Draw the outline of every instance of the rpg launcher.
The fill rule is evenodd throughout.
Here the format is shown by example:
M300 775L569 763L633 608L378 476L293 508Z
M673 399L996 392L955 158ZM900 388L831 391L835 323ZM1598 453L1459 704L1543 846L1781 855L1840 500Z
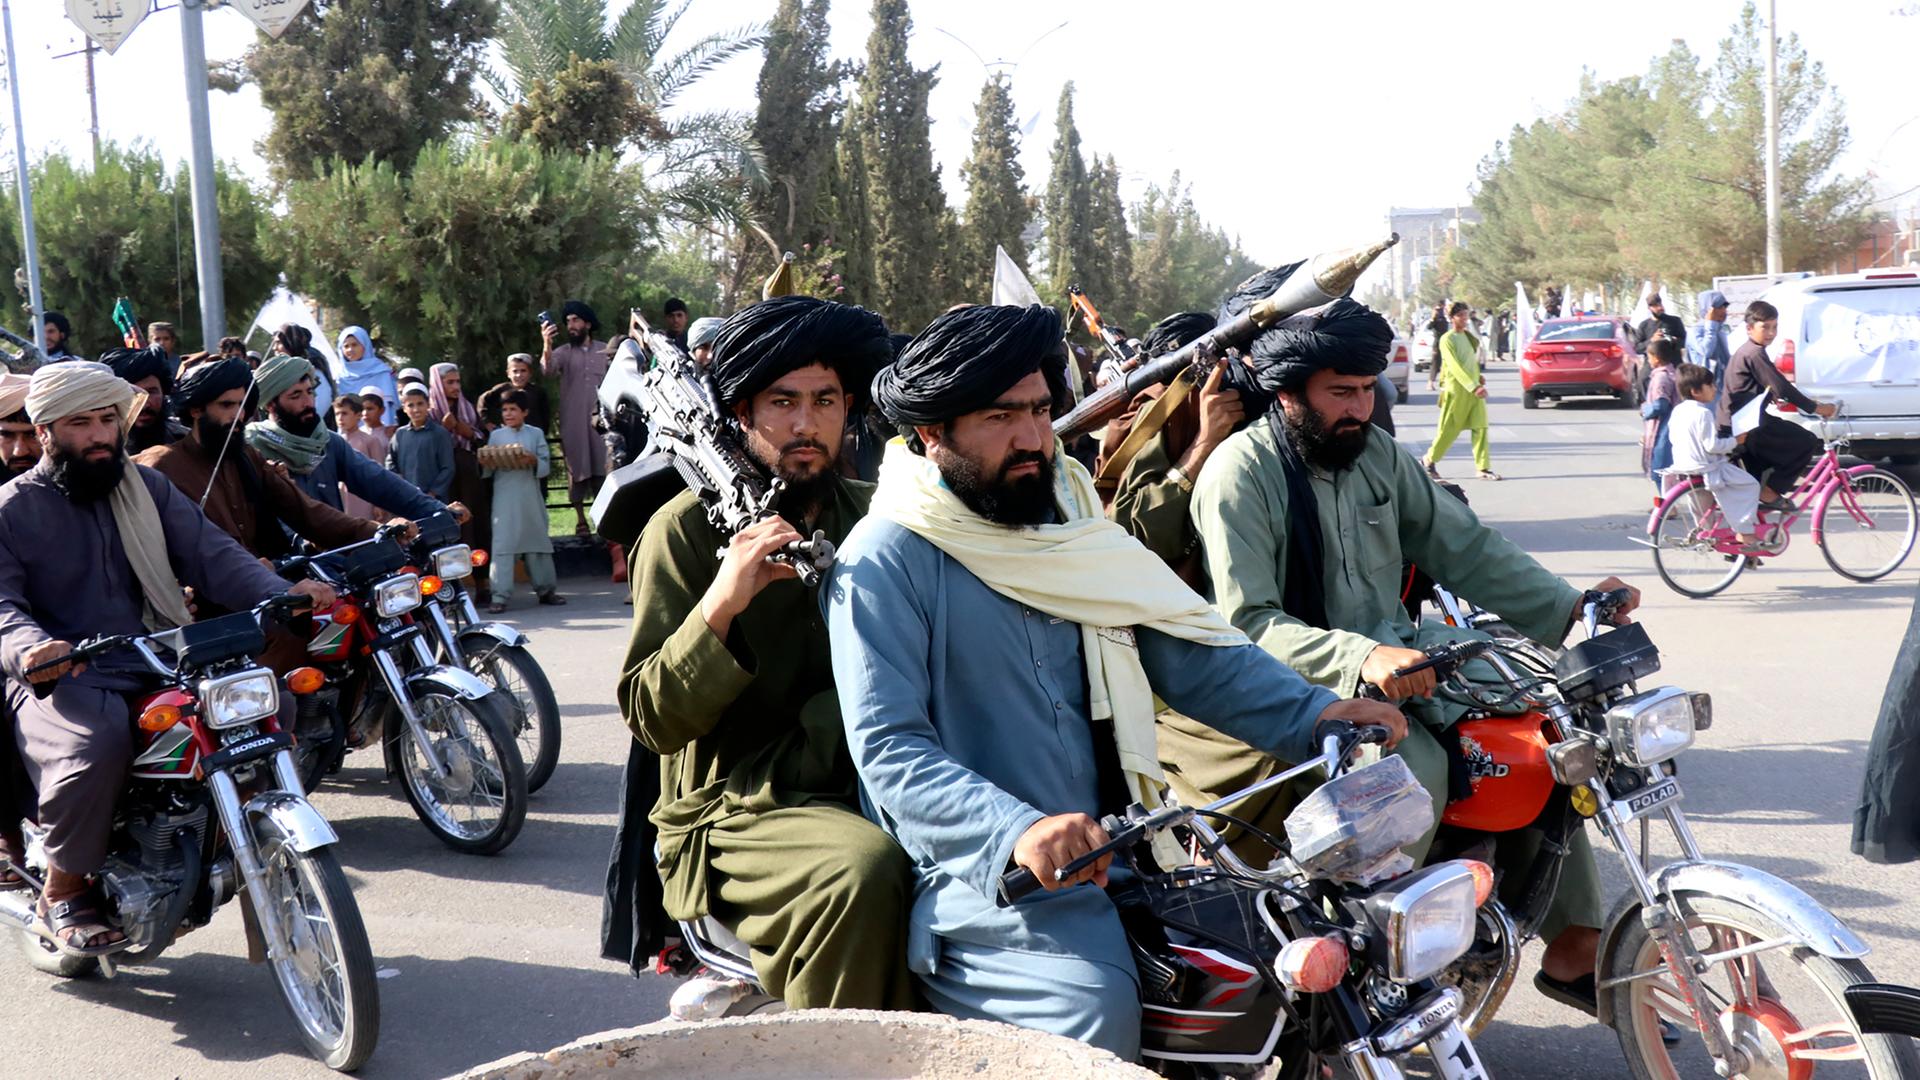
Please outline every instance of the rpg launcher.
M776 514L775 505L786 484L779 477L768 477L765 470L747 453L736 421L722 409L715 387L706 372L667 335L651 327L637 308L630 313L632 331L618 351L645 372L639 397L649 433L649 450L667 455L677 471L705 506L709 522L728 537ZM806 586L818 585L822 571L831 567L836 549L818 530L811 539L794 541L768 559L792 566Z
M1122 412L1144 387L1171 382L1182 371L1193 367L1196 385L1201 385L1229 348L1243 347L1262 331L1347 294L1364 271L1400 238L1397 233L1368 248L1323 253L1313 257L1305 267L1289 276L1273 293L1253 303L1246 311L1178 350L1134 368L1082 400L1074 409L1054 421L1054 435L1066 440L1095 430Z
M1100 314L1082 288L1076 284L1068 288L1070 302L1091 335L1101 342L1106 354L1096 376L1096 383L1102 386L1138 366L1141 358L1139 350L1121 334L1105 323Z

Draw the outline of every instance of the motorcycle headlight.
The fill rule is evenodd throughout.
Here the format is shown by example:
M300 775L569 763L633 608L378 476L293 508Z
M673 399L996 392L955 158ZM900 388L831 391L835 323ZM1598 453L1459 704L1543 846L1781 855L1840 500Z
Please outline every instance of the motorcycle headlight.
M422 593L418 575L404 574L379 583L374 587L373 594L375 610L380 617L390 618L418 608L422 601Z
M201 713L208 727L215 729L224 729L257 721L277 713L279 707L277 682L271 671L257 668L218 678L201 681L199 692Z
M1387 974L1390 979L1404 983L1422 980L1438 974L1473 945L1477 915L1477 889L1472 869L1460 862L1446 862L1403 876L1367 899L1364 906L1372 922L1385 936L1387 947Z
M445 581L453 581L470 577L473 570L472 551L469 545L456 545L436 550L433 554L434 574Z
M1626 699L1608 710L1605 715L1610 742L1617 758L1629 766L1644 767L1670 760L1692 745L1696 731L1710 726L1712 709L1709 695L1665 686Z

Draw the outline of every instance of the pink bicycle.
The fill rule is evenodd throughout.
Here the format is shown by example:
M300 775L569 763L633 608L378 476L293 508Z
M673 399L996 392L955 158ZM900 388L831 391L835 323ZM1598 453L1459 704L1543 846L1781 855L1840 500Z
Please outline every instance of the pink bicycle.
M1742 547L1723 518L1717 503L1698 475L1676 476L1648 521L1648 539L1660 577L1677 592L1696 599L1712 596L1728 588L1746 568L1750 557L1781 555L1788 547L1793 523L1811 513L1813 539L1834 571L1861 583L1883 577L1899 567L1913 548L1920 522L1912 489L1896 475L1875 465L1842 466L1838 452L1847 442L1842 420L1821 425L1829 432L1841 427L1843 434L1825 434L1825 449L1789 497L1794 509L1783 512L1762 510L1756 526L1761 541L1752 549Z

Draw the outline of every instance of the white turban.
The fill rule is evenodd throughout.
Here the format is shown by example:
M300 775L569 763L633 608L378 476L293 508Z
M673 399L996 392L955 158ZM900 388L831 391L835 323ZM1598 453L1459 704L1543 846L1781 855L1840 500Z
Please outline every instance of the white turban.
M116 409L123 425L144 406L146 394L121 378L107 365L93 361L73 360L45 365L34 372L25 399L25 405L33 424L44 425L82 413L109 407Z
M11 416L23 410L31 382L30 376L12 373L0 373L0 420Z

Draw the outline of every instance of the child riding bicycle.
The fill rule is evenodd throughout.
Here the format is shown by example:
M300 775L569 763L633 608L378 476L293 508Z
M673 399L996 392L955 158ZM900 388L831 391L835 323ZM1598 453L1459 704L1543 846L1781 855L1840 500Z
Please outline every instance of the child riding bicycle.
M1749 472L1731 461L1731 453L1747 438L1746 433L1727 438L1718 437L1714 411L1715 381L1711 370L1689 363L1678 366L1678 381L1681 400L1672 413L1668 428L1672 456L1671 473L1699 474L1719 504L1723 516L1741 544L1750 548L1758 543L1755 527L1759 508L1761 484Z

